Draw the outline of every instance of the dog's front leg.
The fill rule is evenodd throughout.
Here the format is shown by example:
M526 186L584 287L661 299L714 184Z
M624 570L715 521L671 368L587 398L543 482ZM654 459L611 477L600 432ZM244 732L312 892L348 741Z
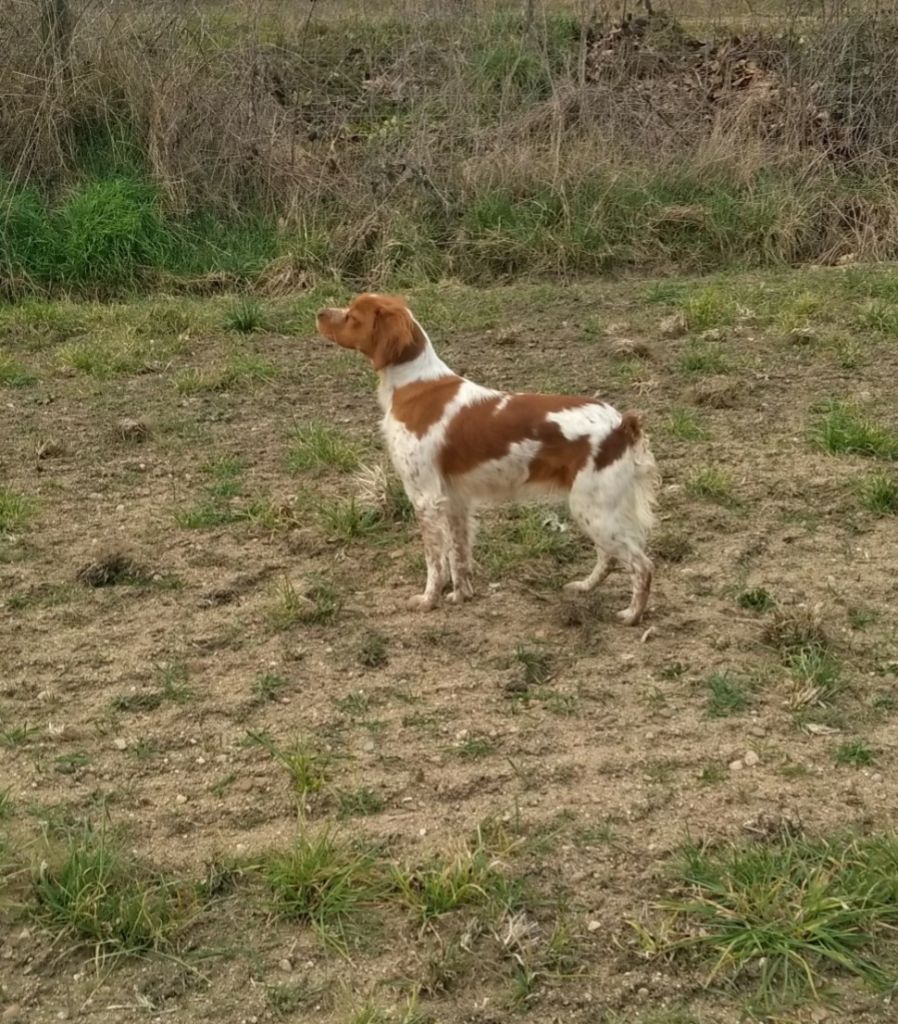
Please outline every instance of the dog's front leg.
M427 569L427 577L424 593L416 596L409 602L410 607L420 610L428 611L434 609L439 604L447 579L447 571L446 545L448 532L444 514L438 502L422 502L416 504L417 517L421 530Z

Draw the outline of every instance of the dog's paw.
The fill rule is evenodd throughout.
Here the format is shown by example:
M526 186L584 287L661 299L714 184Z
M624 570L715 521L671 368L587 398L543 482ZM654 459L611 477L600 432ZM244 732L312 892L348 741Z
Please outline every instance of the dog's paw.
M592 588L586 580L575 580L564 585L563 590L568 593L578 594L589 592Z
M421 611L426 612L435 609L439 603L439 597L422 594L413 597L408 600L406 605L409 610Z
M629 608L628 608L617 613L617 617L625 626L634 626L639 624L643 614L640 610L635 612Z
M446 602L454 605L458 605L462 604L473 597L473 590L458 589L452 591L446 595Z

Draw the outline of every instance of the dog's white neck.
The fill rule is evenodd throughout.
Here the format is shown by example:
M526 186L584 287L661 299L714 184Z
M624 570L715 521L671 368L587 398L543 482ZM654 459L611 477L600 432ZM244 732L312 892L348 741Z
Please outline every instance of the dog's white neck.
M395 390L408 384L420 381L436 379L447 376L454 376L453 372L438 356L426 332L417 321L415 321L425 340L424 351L414 359L407 362L387 366L379 372L380 381L378 395L382 409L388 410Z

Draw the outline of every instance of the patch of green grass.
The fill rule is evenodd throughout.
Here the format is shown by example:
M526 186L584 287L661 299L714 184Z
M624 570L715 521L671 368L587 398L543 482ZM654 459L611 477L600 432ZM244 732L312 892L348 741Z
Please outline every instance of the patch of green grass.
M383 798L375 791L368 787L362 786L352 790L338 790L337 797L339 816L343 818L374 815L383 810L384 804Z
M671 411L666 424L668 433L679 440L690 441L701 441L706 440L710 437L710 433L702 423L700 418L695 410L685 407L678 407Z
M399 896L423 922L428 922L464 907L488 908L498 913L519 908L522 896L520 887L507 873L502 863L485 845L482 835L478 832L474 840L466 844L454 856L434 859L419 867L395 867L393 874L393 884Z
M736 308L732 298L719 288L702 288L687 296L680 302L680 308L684 315L690 331L696 333L712 328L731 324L735 318Z
M356 658L360 665L370 668L381 668L388 662L387 643L387 637L375 630L369 630L364 633L359 642Z
M0 820L7 819L12 816L13 806L11 792L9 787L0 789Z
M659 947L668 953L698 956L709 961L708 983L720 981L742 982L753 989L755 1001L766 1010L791 1003L809 994L819 996L831 975L850 973L877 987L892 985L890 973L876 958L881 940L894 931L898 918L898 902L895 898L895 865L898 861L898 840L892 836L866 838L795 839L713 848L690 845L685 849L677 872L686 890L683 895L660 904L671 917L669 931Z
M261 704L278 700L290 686L289 682L282 677L272 673L264 673L257 676L251 687L251 691L254 701Z
M725 471L716 467L705 466L695 469L687 478L685 482L686 493L693 497L705 499L723 505L734 505L733 484L731 476Z
M860 481L859 489L862 501L865 507L877 517L883 517L889 515L898 515L898 480L895 476L884 473L877 473L866 477Z
M113 288L135 283L146 271L164 263L169 234L162 219L159 201L152 187L135 179L117 177L86 182L71 192L57 213L58 221L57 274L68 286Z
M739 606L745 609L761 613L769 611L776 607L776 602L773 596L764 587L747 590L740 592L736 599Z
M839 662L829 650L813 643L809 643L788 652L785 660L799 687L793 702L798 706L805 706L830 703L842 689L841 667Z
M677 360L676 365L680 372L692 375L723 374L728 371L729 366L723 352L719 346L703 342L691 341L686 347Z
M813 438L818 447L832 454L851 454L886 460L898 460L898 434L877 424L856 406L840 401L831 401L825 407L813 430Z
M336 587L326 578L319 576L310 576L306 583L305 591L301 593L290 581L284 580L277 588L274 602L269 612L269 617L275 630L285 630L296 624L310 624L327 625L334 621L342 609L343 601Z
M330 425L317 421L311 421L296 428L291 436L287 457L287 468L293 472L323 471L330 468L343 472L349 472L358 468L362 451L361 446Z
M161 693L165 699L178 704L186 704L194 698L194 692L189 683L189 668L183 660L175 659L171 661L160 663L155 666L155 674Z
M490 574L499 574L517 565L544 558L557 565L567 565L576 559L580 550L579 540L566 521L558 518L552 512L537 506L521 506L511 510L500 521L483 528L477 555L479 560Z
M880 299L872 299L859 312L856 319L857 326L863 329L872 330L889 337L898 337L898 304Z
M744 683L725 673L715 673L707 678L708 698L707 711L711 717L725 717L739 713L745 710L750 702L750 695Z
M284 745L278 744L268 733L248 731L247 738L249 742L262 748L287 772L293 789L298 799L303 803L320 792L325 785L332 760L331 756L318 749L304 738L295 738Z
M711 762L703 766L699 776L699 781L705 785L715 785L724 781L729 776L725 766Z
M192 896L183 885L166 881L155 873L144 870L117 848L106 833L84 830L71 839L59 855L50 852L32 881L37 915L46 926L70 938L91 943L98 955L139 954L150 950L167 951L183 927L192 908Z
M36 503L31 499L7 487L0 485L0 537L6 534L17 532L26 528L36 512Z
M57 773L67 775L73 774L78 769L87 766L90 762L89 756L83 752L71 752L73 753L63 754L55 758L54 763L54 769Z
M844 742L835 750L835 760L837 764L859 767L868 766L874 764L876 760L875 752L861 739Z
M61 366L78 371L99 379L104 379L117 375L132 375L145 372L161 370L178 345L170 341L118 332L71 340L59 347L56 352L56 360Z
M848 609L846 615L848 622L852 629L858 630L862 630L875 622L879 619L879 612L875 610L858 606L855 606Z
M39 731L37 726L32 726L27 723L21 725L7 726L0 729L0 747L12 750L24 745L29 739Z
M474 736L463 739L455 748L456 752L459 757L465 760L478 760L489 755L495 751L495 742L487 736Z
M186 395L237 390L256 384L268 383L277 377L278 369L275 364L261 356L251 352L240 352L230 355L223 365L206 369L194 367L183 370L176 375L174 383L178 394Z
M356 848L331 829L314 830L306 829L286 852L268 854L261 867L261 874L271 893L271 908L277 915L310 924L326 943L345 953L353 943L369 931L370 914L386 890L384 874L373 852Z
M530 648L518 643L513 656L513 662L520 672L522 682L525 687L536 687L543 686L551 680L555 672L555 660L551 652L542 649Z
M34 383L36 379L20 361L5 353L0 350L0 386L11 387L23 387Z
M258 300L251 298L242 298L232 304L225 314L224 325L227 330L243 334L249 334L264 329L266 323L264 310Z
M333 542L348 543L354 540L371 537L383 528L384 522L379 510L359 505L354 497L346 500L321 501L318 507L318 518L327 539Z

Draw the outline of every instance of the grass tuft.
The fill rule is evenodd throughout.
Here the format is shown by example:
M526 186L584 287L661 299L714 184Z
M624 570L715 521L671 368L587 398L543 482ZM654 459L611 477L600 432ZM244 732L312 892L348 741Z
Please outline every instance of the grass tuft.
M0 485L0 536L22 530L29 524L36 511L36 505L33 500L7 487Z
M725 673L714 673L707 679L708 697L707 711L711 717L725 717L739 713L745 710L750 702L750 697L744 684Z
M287 468L293 472L321 472L326 469L331 468L343 472L349 472L358 468L360 457L360 446L331 426L317 421L311 421L293 431L287 458Z
M417 868L394 868L393 882L400 897L424 923L465 907L488 908L497 913L514 909L521 904L520 886L507 875L502 864L486 846L482 835L479 831L473 840L467 843L452 857L435 859Z
M862 740L853 740L840 745L835 752L835 760L837 764L859 767L869 766L875 763L876 759L875 752Z
M169 882L141 868L122 853L105 833L85 830L71 840L62 854L41 865L33 883L38 915L48 926L72 938L90 942L98 955L123 955L170 949L175 938L184 926L191 907L191 897L184 886Z
M735 501L733 494L733 484L730 475L724 471L715 467L701 467L692 472L685 482L685 490L690 496L705 499L723 505L733 505Z
M854 405L838 401L830 401L813 430L813 438L818 447L832 454L850 454L886 460L898 460L898 434L879 425Z
M863 839L845 836L813 840L791 839L710 849L691 844L684 850L678 872L685 889L684 895L661 904L672 917L670 934L661 947L667 952L697 954L709 963L708 983L719 980L740 981L753 988L756 1001L766 1009L789 1003L810 993L817 997L830 975L850 973L877 987L890 985L890 974L877 958L881 940L898 925L898 901L895 897L895 866L898 861L898 840L893 836Z
M366 922L375 904L385 893L385 879L373 852L358 849L330 829L304 832L286 852L268 854L261 867L262 876L271 892L273 909L278 915L309 923L325 942L343 953L366 932Z
M860 493L863 504L869 511L878 517L883 517L889 515L898 515L898 480L894 476L883 473L877 473L864 478L860 483Z

